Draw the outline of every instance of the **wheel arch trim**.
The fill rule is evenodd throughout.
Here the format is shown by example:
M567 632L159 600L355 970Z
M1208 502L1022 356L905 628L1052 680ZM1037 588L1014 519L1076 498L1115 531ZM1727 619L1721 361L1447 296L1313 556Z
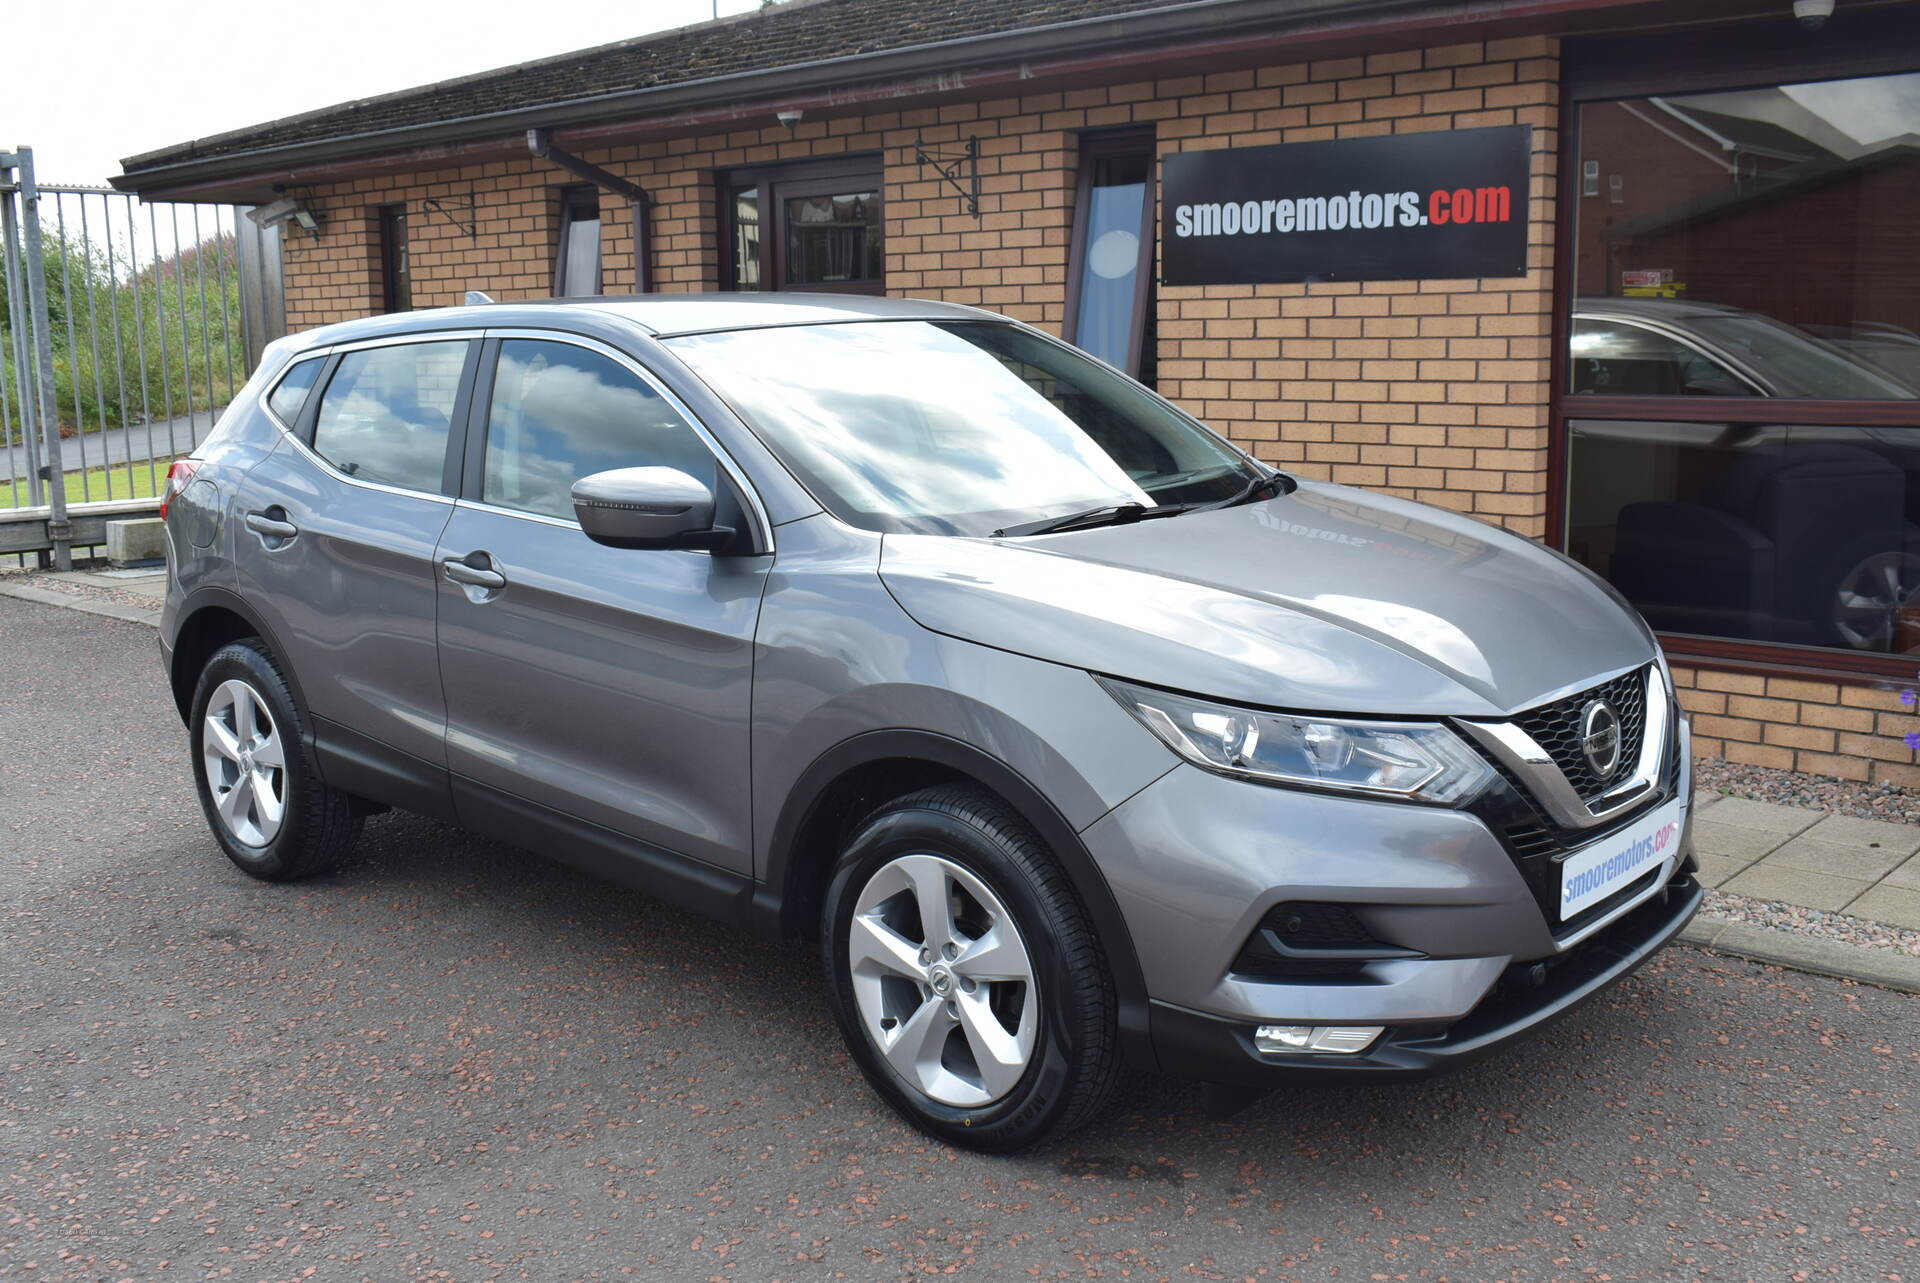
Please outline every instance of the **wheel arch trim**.
M178 645L197 619L211 609L220 609L236 616L250 626L272 651L303 720L310 723L308 708L298 677L287 660L287 652L272 629L255 609L236 593L219 585L198 588L182 600L178 610L178 622L163 640L167 651L169 682L183 722L190 720L192 695L198 674L185 674L190 679L183 689L179 666L183 659ZM311 748L311 725L303 729L303 737Z
M817 870L800 847L801 836L815 820L819 807L840 780L863 767L891 760L923 761L968 778L998 795L1035 829L1064 868L1087 909L1105 951L1113 979L1121 1044L1129 1061L1142 1068L1158 1069L1150 1032L1149 996L1128 926L1102 871L1077 831L1039 789L1014 768L978 747L936 732L906 729L860 732L825 751L804 770L789 791L771 831L762 879L756 886L753 909L754 924L769 935L792 939L806 927L795 918L810 902L799 880Z

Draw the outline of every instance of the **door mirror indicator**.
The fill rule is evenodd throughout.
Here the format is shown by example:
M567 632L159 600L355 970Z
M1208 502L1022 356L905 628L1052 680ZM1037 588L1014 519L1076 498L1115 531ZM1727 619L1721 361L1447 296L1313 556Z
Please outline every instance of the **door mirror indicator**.
M579 479L571 487L571 502L584 533L596 542L620 548L722 551L734 541L734 529L714 525L716 502L711 489L685 472L667 467L639 467L604 471Z

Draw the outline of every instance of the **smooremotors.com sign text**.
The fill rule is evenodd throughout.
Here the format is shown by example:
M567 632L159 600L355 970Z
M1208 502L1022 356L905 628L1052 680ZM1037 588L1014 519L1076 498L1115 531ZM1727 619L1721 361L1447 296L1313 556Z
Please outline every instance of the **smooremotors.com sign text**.
M1170 285L1522 277L1527 259L1530 126L1473 129L1169 154L1165 159L1161 216L1163 280Z

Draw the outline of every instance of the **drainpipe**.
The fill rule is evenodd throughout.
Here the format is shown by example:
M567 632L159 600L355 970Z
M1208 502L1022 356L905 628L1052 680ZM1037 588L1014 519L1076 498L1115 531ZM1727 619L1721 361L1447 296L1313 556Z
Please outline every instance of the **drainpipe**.
M551 131L544 129L529 129L526 136L530 152L592 183L600 188L625 198L629 203L632 222L634 250L634 293L645 293L648 289L648 265L650 261L650 197L640 186L551 144Z

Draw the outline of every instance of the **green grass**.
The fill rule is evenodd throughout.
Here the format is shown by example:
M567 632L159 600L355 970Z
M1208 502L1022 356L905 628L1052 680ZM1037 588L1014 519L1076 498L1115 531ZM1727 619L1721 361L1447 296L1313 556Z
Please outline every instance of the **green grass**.
M164 481L168 460L155 462L152 472L145 462L108 468L98 467L81 472L68 472L63 475L65 493L68 504L155 497ZM16 487L0 480L0 510L29 506L26 481L21 478Z

